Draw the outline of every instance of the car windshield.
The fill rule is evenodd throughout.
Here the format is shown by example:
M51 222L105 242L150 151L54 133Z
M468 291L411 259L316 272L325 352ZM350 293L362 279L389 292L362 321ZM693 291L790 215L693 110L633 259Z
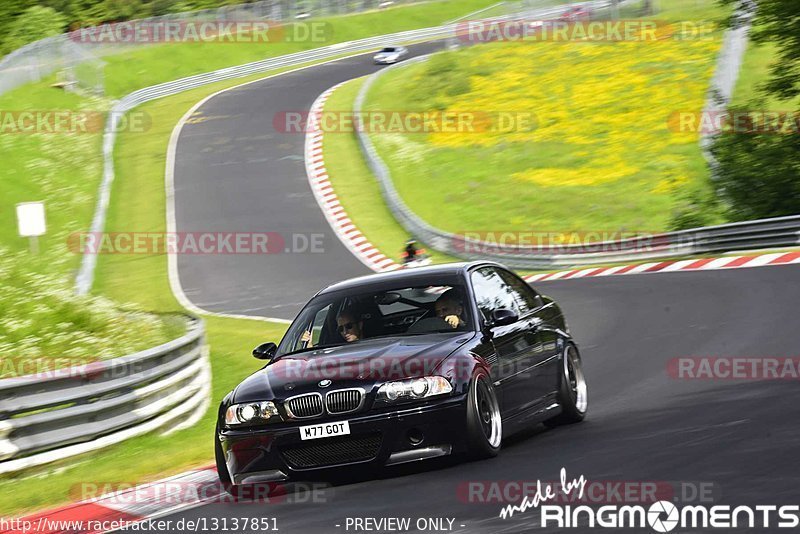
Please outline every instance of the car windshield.
M464 287L459 285L430 285L424 286L402 287L365 292L323 294L313 299L293 322L280 344L276 356L300 351L346 344L382 337L412 336L433 333L453 333L466 331L473 324L469 308L464 299Z
M396 48L392 47L385 47L379 52L382 53L391 53L396 52Z

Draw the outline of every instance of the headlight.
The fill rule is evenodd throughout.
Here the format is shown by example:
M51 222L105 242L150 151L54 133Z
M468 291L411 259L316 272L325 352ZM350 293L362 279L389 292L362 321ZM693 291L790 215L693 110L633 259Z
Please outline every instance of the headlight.
M231 426L252 423L264 423L274 419L280 420L280 416L274 403L270 401L264 401L262 402L232 405L226 410L225 417L225 424Z
M407 400L421 399L452 392L452 387L449 381L443 377L439 376L429 376L415 379L389 382L382 385L378 391L378 399L391 402Z

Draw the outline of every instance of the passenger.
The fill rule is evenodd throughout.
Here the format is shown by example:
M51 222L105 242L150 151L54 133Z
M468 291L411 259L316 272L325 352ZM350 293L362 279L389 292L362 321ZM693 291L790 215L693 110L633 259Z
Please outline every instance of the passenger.
M436 316L444 320L454 329L462 328L466 327L466 322L463 317L464 308L463 307L463 301L457 289L451 288L442 294L437 300L434 305Z

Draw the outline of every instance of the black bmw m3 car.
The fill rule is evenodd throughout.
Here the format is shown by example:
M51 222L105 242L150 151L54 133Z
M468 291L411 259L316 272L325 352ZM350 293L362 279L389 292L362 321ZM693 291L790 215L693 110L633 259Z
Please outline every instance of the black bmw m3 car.
M255 357L266 361L266 365L240 383L221 403L215 435L215 454L220 481L228 487L289 480L343 468L373 469L449 455L484 458L498 454L504 437L542 421L549 426L582 421L587 411L587 387L579 353L558 303L534 290L518 276L501 265L489 261L440 265L365 276L330 285L313 297L294 320L279 345L265 342L253 351Z

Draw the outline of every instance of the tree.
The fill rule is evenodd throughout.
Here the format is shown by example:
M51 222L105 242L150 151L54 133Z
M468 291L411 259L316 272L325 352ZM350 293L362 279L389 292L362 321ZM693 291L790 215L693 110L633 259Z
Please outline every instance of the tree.
M14 22L28 6L27 0L2 0L0 3L0 36L8 36L9 28ZM5 38L0 38L0 54L8 53L12 50L7 46Z
M24 11L9 27L8 36L4 43L4 49L11 51L34 41L62 33L66 27L66 18L60 13L49 7L33 6Z
M800 213L800 131L793 133L756 133L738 132L721 135L711 150L719 162L715 182L718 187L718 194L728 207L729 218L733 220L749 220L796 214Z
M718 162L714 178L717 194L727 208L729 217L735 221L795 214L800 212L800 115L784 114L793 126L783 132L762 130L732 132L720 135L711 149ZM800 2L796 0L758 0L751 35L755 43L772 42L778 50L770 71L770 77L761 89L763 96L770 96L785 102L800 96ZM755 3L736 0L722 0L723 3L755 8ZM748 105L753 109L764 108L764 97ZM731 113L745 114L746 110L732 108ZM737 19L735 15L728 22L733 26Z

